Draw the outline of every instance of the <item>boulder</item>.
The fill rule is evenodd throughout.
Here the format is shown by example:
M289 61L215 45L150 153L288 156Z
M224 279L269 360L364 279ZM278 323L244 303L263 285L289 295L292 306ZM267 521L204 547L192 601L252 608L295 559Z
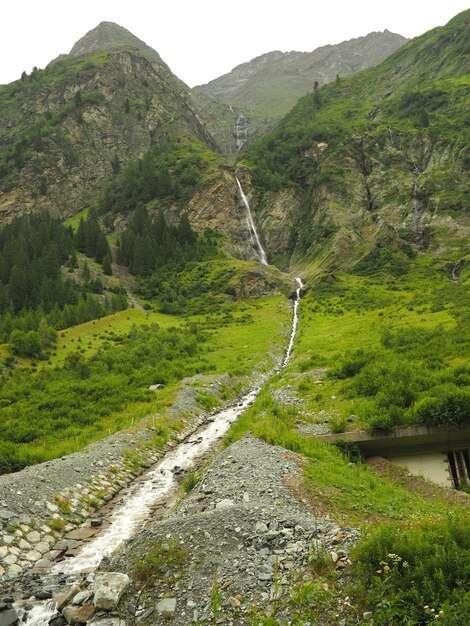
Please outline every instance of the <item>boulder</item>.
M73 585L62 593L56 596L54 599L55 604L58 611L62 611L63 608L70 604L73 599L80 591L80 587L77 585Z
M112 572L101 573L96 575L93 584L94 594L94 598L93 602L96 608L108 611L116 608L124 592L127 588L130 582L129 577L125 574Z
M0 612L0 626L17 626L19 623L19 617L14 609L7 609Z
M68 624L72 626L76 625L85 624L91 620L94 615L96 611L95 607L92 605L87 605L83 606L66 606L63 610L63 614L66 619Z

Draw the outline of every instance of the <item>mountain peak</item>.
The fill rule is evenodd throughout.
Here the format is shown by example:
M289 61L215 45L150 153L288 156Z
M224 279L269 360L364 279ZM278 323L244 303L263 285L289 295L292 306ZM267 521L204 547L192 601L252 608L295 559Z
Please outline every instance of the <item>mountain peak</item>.
M123 27L113 22L104 21L87 33L75 43L68 56L76 56L117 49L127 49L136 50L143 53L153 61L162 62L161 58L156 51Z

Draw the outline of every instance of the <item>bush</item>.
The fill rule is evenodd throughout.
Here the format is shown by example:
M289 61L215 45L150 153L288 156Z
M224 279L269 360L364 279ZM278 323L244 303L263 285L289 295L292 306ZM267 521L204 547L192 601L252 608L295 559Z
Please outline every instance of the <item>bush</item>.
M438 396L426 397L416 403L414 410L415 419L418 423L430 426L456 426L470 423L470 389L458 388L451 385L447 385L444 390L437 388L433 392L441 391Z
M468 589L470 582L470 525L467 511L443 519L427 518L416 522L410 527L404 528L397 524L379 526L353 550L353 557L359 581L354 590L360 604L374 611L374 624L380 625L397 624L427 624L441 611L439 624L464 624L455 620L452 615L457 619L459 614L464 616L463 609L469 604Z
M372 361L375 357L375 353L370 351L361 349L346 353L342 360L337 365L332 374L335 377L343 379L352 377L359 373L363 368L366 365Z

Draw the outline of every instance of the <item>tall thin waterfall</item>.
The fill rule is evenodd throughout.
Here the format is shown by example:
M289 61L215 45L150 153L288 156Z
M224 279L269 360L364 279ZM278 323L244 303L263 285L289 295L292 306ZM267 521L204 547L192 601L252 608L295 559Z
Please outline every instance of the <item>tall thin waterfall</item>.
M261 244L260 240L252 215L249 203L247 198L243 190L240 182L238 178L236 178L242 200L244 205L246 209L248 225L253 239L253 243L255 243L258 250L260 263L268 266L266 254Z

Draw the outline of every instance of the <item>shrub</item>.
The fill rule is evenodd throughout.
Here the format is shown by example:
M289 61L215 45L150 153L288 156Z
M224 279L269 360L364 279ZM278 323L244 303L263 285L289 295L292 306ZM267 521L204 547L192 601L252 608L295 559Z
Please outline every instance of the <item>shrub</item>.
M431 517L418 521L408 528L404 528L397 524L379 526L353 550L353 559L359 580L354 589L360 604L374 610L374 624L424 624L434 620L434 614L443 611L441 624L453 624L464 623L446 619L446 614L458 616L469 603L468 588L470 581L470 526L467 512L461 512L442 519Z
M457 388L452 385L448 385L442 390L439 396L426 397L416 403L414 410L414 414L417 422L429 426L455 426L470 423L470 389ZM435 392L440 389L436 387Z
M175 538L171 538L165 541L156 540L143 556L139 556L135 561L131 571L131 573L139 588L142 589L160 580L168 581L173 580L181 573L185 560L185 552L179 541Z
M332 374L335 377L343 379L352 377L359 373L367 364L374 360L375 356L374 352L361 349L346 353L342 360L337 365Z

